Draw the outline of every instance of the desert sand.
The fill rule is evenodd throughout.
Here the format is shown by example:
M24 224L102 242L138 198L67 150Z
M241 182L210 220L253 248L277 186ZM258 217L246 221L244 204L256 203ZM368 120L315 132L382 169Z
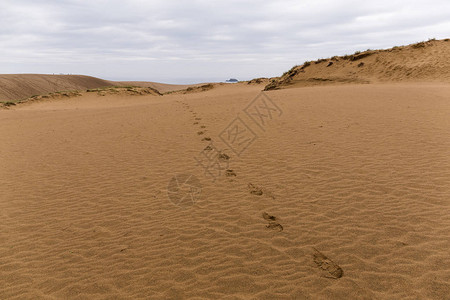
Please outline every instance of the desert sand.
M110 81L90 76L78 75L54 75L32 74L0 74L0 101L19 100L25 99L34 96L39 96L57 92L67 91L67 92L91 89L114 87L130 87L130 86L154 88L162 93L167 92L182 90L195 85L181 85L136 81Z
M404 46L399 46L387 49L377 50L358 51L351 55L337 56L326 59L319 59L315 61L309 61L299 66L295 66L290 70L286 72L279 78L274 78L271 84L266 86L266 90L276 89L289 86L293 87L319 85L358 83L362 84L366 83L415 82L421 81L432 82L450 82L450 39L438 40L431 40Z
M450 292L450 202L450 83L421 81L280 88L261 93L266 84L215 85L212 89L167 94L80 92L80 96L34 101L0 110L0 276L0 299L448 299ZM221 169L212 177L199 163L203 154L217 150ZM236 121L245 124L251 143L238 145L229 141ZM189 177L192 184L173 191L173 179L181 181ZM255 103L263 115L252 115Z

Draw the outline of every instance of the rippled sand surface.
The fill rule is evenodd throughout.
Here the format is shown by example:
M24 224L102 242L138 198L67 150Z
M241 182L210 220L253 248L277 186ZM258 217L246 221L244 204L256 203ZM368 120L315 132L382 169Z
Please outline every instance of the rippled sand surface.
M443 84L408 84L354 85L296 88L266 92L267 100L256 99L263 85L234 84L218 86L208 91L183 94L137 96L84 94L75 98L27 104L0 111L0 299L7 299L414 299L446 299L450 293L450 86ZM219 168L213 178L199 163L206 154L217 151ZM236 122L249 133L238 147L232 140Z

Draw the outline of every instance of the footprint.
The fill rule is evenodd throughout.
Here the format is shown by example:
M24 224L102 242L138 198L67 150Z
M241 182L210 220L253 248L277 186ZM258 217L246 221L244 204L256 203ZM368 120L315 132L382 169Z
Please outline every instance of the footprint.
M269 223L266 227L266 228L279 231L283 231L283 226L277 222L276 221L276 217L268 214L269 213L264 212L262 215L263 218L267 221L269 221Z
M211 141L211 138L209 137L205 137L201 140L204 141Z
M197 121L202 119L200 118L197 117L197 118L194 119L197 120Z
M195 125L199 124L199 122L194 122L193 125Z
M213 148L209 145L205 147L204 150L209 151L213 150Z
M248 186L249 190L251 194L261 196L263 194L263 190L260 188L256 186L251 183L249 183Z
M198 131L197 134L199 135L203 135L204 133L204 131Z
M275 221L276 219L276 217L268 214L269 213L264 212L262 215L265 220L271 221Z
M280 224L276 222L269 222L269 224L265 227L273 230L274 230L281 231L279 232L283 231L283 226Z
M203 125L201 126L199 127L201 128L205 128L207 127Z
M232 176L236 177L237 176L235 172L233 170L229 169L227 169L225 173L226 176L229 177L234 177Z
M218 159L222 161L227 161L230 159L230 155L229 157L228 155L224 153L220 153L218 156Z
M328 272L329 275L324 276L326 277L336 279L341 278L343 275L343 271L341 267L327 257L322 253L315 248L313 247L314 251L313 258L314 261L321 270Z

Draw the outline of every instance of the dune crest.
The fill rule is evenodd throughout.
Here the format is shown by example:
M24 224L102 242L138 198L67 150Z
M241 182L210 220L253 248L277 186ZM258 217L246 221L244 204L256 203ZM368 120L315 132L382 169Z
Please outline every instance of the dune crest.
M4 74L0 76L0 101L8 101L24 99L36 96L40 96L58 92L69 91L84 91L90 89L95 89L113 87L137 87L153 89L157 93L163 93L182 90L195 87L202 84L183 85L159 83L154 82L136 81L110 81L90 76L80 75L57 75L35 74Z
M265 90L271 90L289 87L308 86L330 84L361 83L372 83L400 81L417 82L431 81L450 82L450 39L444 40L432 40L384 50L367 50L363 52L356 52L351 55L337 56L305 63L299 66L295 66L280 77L274 79L266 85Z

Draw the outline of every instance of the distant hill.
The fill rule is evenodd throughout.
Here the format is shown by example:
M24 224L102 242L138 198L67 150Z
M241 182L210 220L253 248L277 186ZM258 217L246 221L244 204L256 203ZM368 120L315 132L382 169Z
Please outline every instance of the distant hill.
M402 81L437 81L450 82L450 39L443 40L431 40L424 42L382 50L369 50L362 52L357 52L351 55L337 56L326 59L320 59L316 61L306 62L302 65L294 67L280 77L272 79L270 83L266 85L265 90L269 90L290 87L330 84L361 83L391 82Z
M104 80L95 77L80 75L56 75L34 74L6 74L0 76L0 101L18 100L30 97L34 95L43 95L60 91L79 91L106 87L119 86L129 86L150 87L157 90L162 93L172 91L185 89L196 85L177 85L149 82L136 81L120 82Z
M32 74L9 74L7 75L0 75L0 101L11 100L15 100L29 97L35 95L40 95L58 91L73 90L82 90L103 87L113 86L114 84L108 81L93 77L78 75L54 75Z

